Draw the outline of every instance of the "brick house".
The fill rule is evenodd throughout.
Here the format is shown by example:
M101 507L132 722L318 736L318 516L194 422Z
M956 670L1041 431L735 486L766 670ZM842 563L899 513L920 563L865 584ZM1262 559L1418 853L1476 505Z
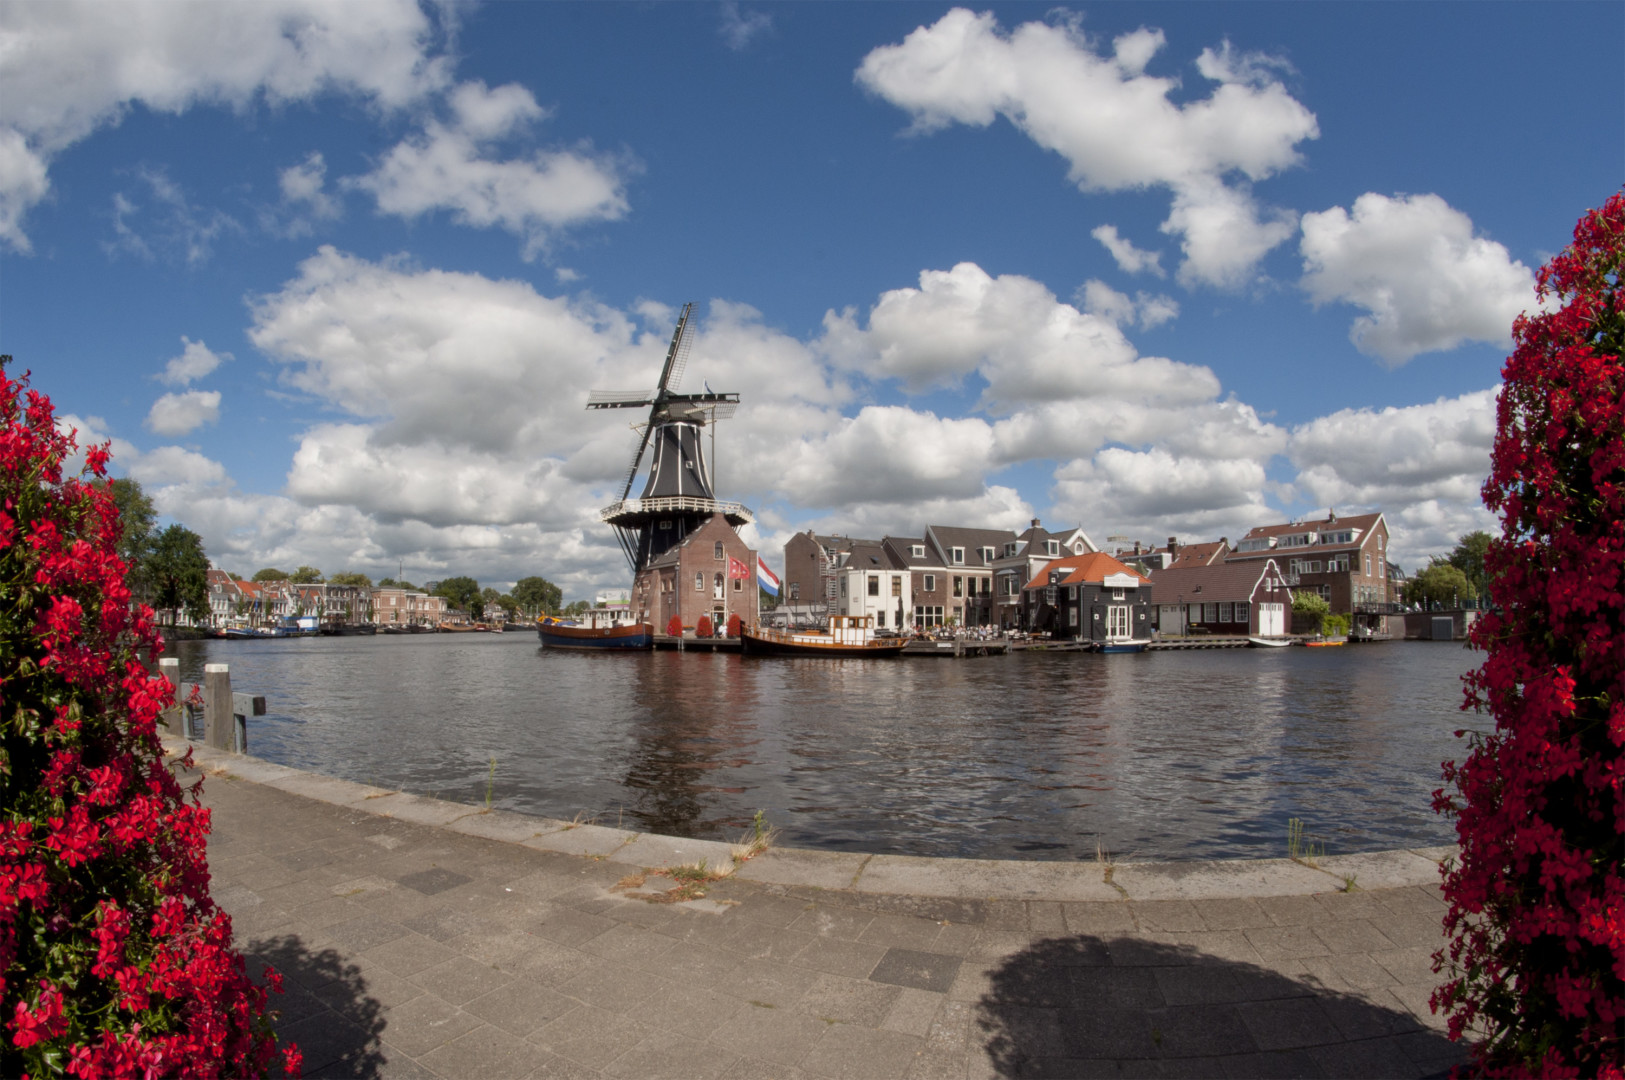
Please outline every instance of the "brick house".
M1003 629L1023 628L1023 589L1045 565L1057 559L1099 552L1098 548L1080 527L1064 533L1055 533L1044 529L1035 517L1026 531L1005 542L993 565L994 594L991 605L991 622Z
M1388 529L1382 512L1341 517L1332 510L1326 519L1261 526L1250 530L1227 556L1228 561L1275 559L1294 593L1307 590L1327 599L1333 613L1349 613L1355 617L1355 625L1379 633L1387 633L1386 616L1395 609L1388 574Z
M1192 561L1174 565L1151 575L1156 628L1165 635L1200 633L1252 636L1280 636L1289 632L1292 595L1276 558L1237 560Z
M784 548L784 571L782 575L778 611L783 612L794 622L821 621L838 608L836 571L856 543L872 544L880 541L861 540L839 535L820 535L809 531L793 535Z
M906 537L884 537L882 543L891 562L905 569L909 577L910 602L905 611L905 623L919 630L946 625L950 617L948 575L941 559L924 538Z
M756 557L724 515L719 513L704 519L675 544L656 556L634 579L629 606L635 621L651 623L657 633L664 633L674 615L685 629L693 630L702 615L708 616L717 633L725 629L729 616L737 613L745 624L754 625L759 621Z
M946 595L944 600L947 621L952 624L974 626L996 624L994 597L994 565L1007 545L1017 539L1014 531L941 526L928 526L925 538L928 547L934 549L947 577Z

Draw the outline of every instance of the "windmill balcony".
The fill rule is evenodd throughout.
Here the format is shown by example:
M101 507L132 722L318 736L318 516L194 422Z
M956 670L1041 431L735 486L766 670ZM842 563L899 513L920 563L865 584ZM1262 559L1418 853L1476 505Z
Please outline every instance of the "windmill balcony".
M753 513L742 504L690 496L671 496L644 499L628 499L603 508L600 512L601 520L613 523L618 519L640 516L687 512L697 512L709 514L722 514L734 525L754 522Z

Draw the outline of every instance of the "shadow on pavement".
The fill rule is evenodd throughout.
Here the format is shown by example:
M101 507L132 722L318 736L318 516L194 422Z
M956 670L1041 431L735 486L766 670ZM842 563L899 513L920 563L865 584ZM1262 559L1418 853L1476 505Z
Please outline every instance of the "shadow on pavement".
M1013 1077L1071 1077L1132 1075L1421 1077L1440 1076L1467 1058L1464 1050L1399 1007L1387 1007L1249 964L1217 958L1187 947L1135 939L1079 935L1041 941L1005 960L989 975L991 986L978 1002L978 1017L990 1063L999 1075Z
M296 1042L303 1054L303 1074L307 1077L377 1076L386 1061L379 1041L385 1025L382 1005L368 994L368 986L358 967L332 948L311 951L296 935L253 940L243 950L250 973L257 977L263 965L268 963L284 977L284 994L271 996L270 1007L279 1014L275 1025L281 1045Z

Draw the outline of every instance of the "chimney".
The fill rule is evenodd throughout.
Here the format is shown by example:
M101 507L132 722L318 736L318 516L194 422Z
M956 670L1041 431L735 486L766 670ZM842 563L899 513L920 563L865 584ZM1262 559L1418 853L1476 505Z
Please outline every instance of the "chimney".
M1035 518L1031 520L1031 527L1035 529L1040 527L1040 518Z
M1334 525L1337 523L1337 516L1334 508L1329 508L1328 515L1328 525Z
M1179 543L1177 537L1168 537L1167 545L1170 558L1177 558Z

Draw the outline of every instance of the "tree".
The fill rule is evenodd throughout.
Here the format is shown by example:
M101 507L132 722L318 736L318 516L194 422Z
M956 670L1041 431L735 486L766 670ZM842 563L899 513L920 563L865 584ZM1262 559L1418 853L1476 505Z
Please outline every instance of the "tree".
M1292 610L1295 616L1312 617L1315 633L1324 633L1326 620L1330 612L1329 602L1314 592L1303 590L1293 594Z
M289 580L289 573L273 568L265 568L256 572L251 579L252 582L282 581Z
M1625 193L1618 193L1578 223L1572 244L1539 271L1536 296L1554 310L1532 309L1513 324L1514 352L1503 367L1491 472L1483 490L1485 504L1502 522L1484 557L1492 609L1476 622L1470 640L1487 655L1468 679L1465 706L1493 717L1494 731L1473 734L1465 763L1447 762L1434 808L1454 819L1462 855L1445 876L1447 949L1435 955L1435 969L1447 976L1431 1003L1448 1014L1451 1037L1471 1036L1479 1075L1622 1076L1625 1013L1625 887L1620 829L1625 817L1625 413L1625 295Z
M377 587L382 588L399 588L409 590L414 590L418 587L408 581L395 579L386 577L377 581Z
M323 583L324 577L319 569L306 565L301 565L286 579L295 584L318 584Z
M328 577L327 582L332 585L354 587L370 589L373 583L367 575L357 572L339 572Z
M459 576L446 579L438 583L433 594L446 598L453 608L468 612L471 618L478 619L484 614L479 583L474 578L463 576Z
M153 504L143 491L138 481L128 478L116 478L106 481L105 486L118 512L121 529L116 552L128 567L127 580L137 597L144 599L148 593L148 583L144 577L145 561L151 549L153 531L157 515Z
M5 1076L262 1076L277 1052L264 989L249 980L242 957L232 949L232 922L210 897L206 844L210 814L201 805L201 781L183 790L166 762L156 729L159 712L174 700L168 681L149 672L161 644L149 607L131 605L125 564L118 556L120 516L105 482L107 446L88 447L80 477L62 475L75 439L57 430L50 400L9 379L0 356L0 683L5 689L5 721L0 730L0 1069ZM297 1072L299 1053L290 1046L283 1064ZM277 989L281 979L267 968L267 983Z
M1435 557L1429 566L1420 570L1407 581L1404 591L1405 600L1409 603L1430 603L1445 606L1454 606L1476 598L1477 593L1466 574L1450 562Z
M560 588L541 576L530 576L520 579L515 585L511 594L521 609L532 614L550 613L559 611L562 605L562 593Z
M175 623L177 612L184 610L193 622L204 622L209 615L207 573L209 565L201 536L178 524L172 524L156 536L147 559L147 577L150 584L153 605L159 610L170 612L170 625Z
M1461 571L1472 586L1472 596L1487 596L1487 580L1484 568L1485 557L1491 538L1490 533L1480 530L1462 536L1448 558L1449 564Z

